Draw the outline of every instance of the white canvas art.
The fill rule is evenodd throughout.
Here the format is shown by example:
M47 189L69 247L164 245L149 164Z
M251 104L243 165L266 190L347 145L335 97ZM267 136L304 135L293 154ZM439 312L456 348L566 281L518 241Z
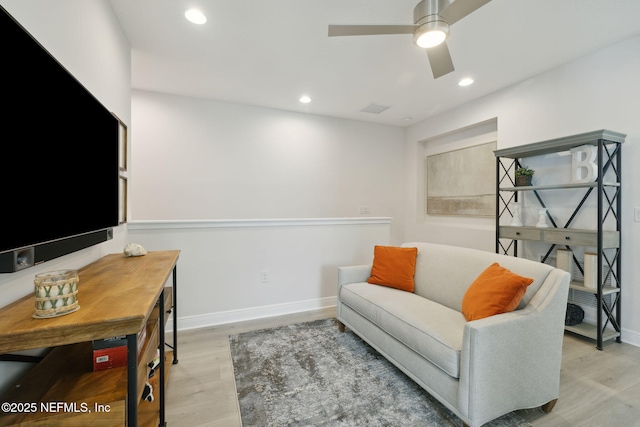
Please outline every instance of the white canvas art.
M491 217L495 216L496 202L496 159L494 153L496 149L496 142L491 142L462 149L433 155L426 158L427 215L457 215Z

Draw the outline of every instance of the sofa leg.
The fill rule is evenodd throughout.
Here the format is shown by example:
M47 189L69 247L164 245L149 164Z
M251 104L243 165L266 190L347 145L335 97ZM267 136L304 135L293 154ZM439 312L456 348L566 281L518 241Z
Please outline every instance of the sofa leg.
M547 413L551 412L557 402L558 399L555 399L541 406L542 411L546 413Z
M338 328L339 332L345 332L345 326L342 322L338 321Z
M469 427L469 425L467 423L463 422L462 421L462 426L465 427Z

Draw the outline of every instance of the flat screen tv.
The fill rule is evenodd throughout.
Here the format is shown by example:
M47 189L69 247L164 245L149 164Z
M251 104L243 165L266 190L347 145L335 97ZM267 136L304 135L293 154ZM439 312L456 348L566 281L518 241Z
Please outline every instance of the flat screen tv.
M5 10L5 9L0 6L0 79L2 86L0 90L0 126L2 134L0 138L0 182L2 195L0 206L0 272L15 271L83 248L110 238L110 228L118 225L119 217L118 179L119 121L34 38Z

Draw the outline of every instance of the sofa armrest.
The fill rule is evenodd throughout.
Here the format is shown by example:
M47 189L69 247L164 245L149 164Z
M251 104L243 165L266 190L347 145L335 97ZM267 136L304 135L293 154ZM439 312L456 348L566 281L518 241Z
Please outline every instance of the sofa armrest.
M370 277L371 273L372 263L367 265L358 265L354 266L338 267L338 288L344 284L353 283L366 282L369 277Z
M370 276L372 267L372 263L367 265L362 265L338 267L338 275L337 298L336 307L338 320L342 320L342 312L341 289L342 286L350 283L355 283L366 282Z
M516 409L540 406L558 397L565 315L569 284L569 274L554 268L534 297L524 309L469 322L465 326L461 356L459 398L459 408L472 422L472 426L479 425Z

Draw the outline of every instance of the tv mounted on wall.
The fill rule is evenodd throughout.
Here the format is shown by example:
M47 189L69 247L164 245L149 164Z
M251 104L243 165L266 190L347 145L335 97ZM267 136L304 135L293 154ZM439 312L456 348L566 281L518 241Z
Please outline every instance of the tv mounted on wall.
M0 121L2 132L0 147L0 180L2 194L0 205L0 272L13 272L84 248L112 238L112 227L117 226L119 217L118 179L119 121L0 5L0 55L2 62L0 69L0 102L3 106Z

